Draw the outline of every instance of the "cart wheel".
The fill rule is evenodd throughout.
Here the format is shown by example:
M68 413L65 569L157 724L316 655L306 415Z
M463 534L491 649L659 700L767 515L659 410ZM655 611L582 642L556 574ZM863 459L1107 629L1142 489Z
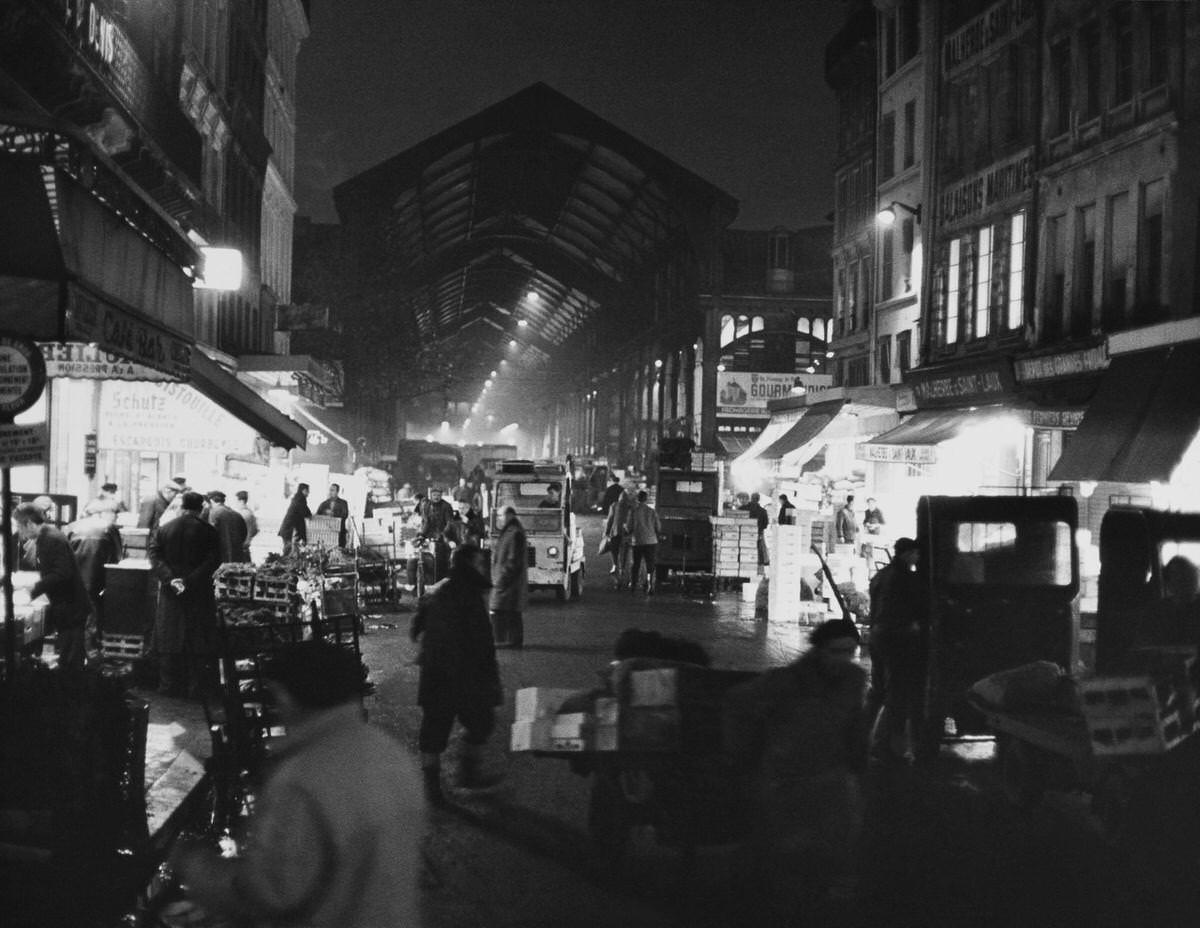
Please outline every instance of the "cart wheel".
M1128 813L1130 802L1130 775L1120 766L1111 766L1103 772L1092 795L1092 811L1098 820L1105 840L1111 843L1117 843L1123 834L1128 822Z
M634 817L627 801L618 774L598 770L593 780L588 809L588 831L594 848L603 862L613 864L620 860L627 850L634 821Z
M1046 774L1035 748L1009 735L998 735L996 743L1003 792L1012 803L1024 809L1030 809L1041 803L1046 787Z

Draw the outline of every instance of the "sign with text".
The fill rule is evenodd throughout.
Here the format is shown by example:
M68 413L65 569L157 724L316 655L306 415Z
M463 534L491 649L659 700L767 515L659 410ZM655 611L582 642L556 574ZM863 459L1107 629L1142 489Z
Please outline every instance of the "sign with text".
M937 463L937 449L935 445L890 445L861 443L856 446L856 455L859 460L880 463L928 464Z
M1011 201L1023 196L1032 190L1035 171L1033 148L1028 148L1009 158L991 165L942 189L937 198L938 216L942 225L939 233L948 231L952 228L977 222L985 212L1005 206Z
M1037 4L1032 0L1000 0L947 36L942 43L942 69L946 75L978 59L999 44L1016 36L1034 23L1037 12Z
M156 369L130 361L122 356L102 349L98 345L79 342L39 342L45 362L48 376L81 379L161 381L171 381L175 378Z
M790 396L795 388L808 392L827 390L832 386L832 375L823 374L757 372L718 372L718 388L716 410L717 416L745 418L771 418L767 405L769 401Z
M1101 345L1085 349L1039 357L1018 359L1013 362L1017 380L1023 382L1067 377L1104 370L1109 366L1110 361L1105 347Z
M186 453L210 453L245 456L254 452L256 432L222 409L190 385L179 383L128 383L103 381L100 386L100 405L98 443L102 449Z
M1006 364L992 364L970 369L961 369L951 372L914 375L909 382L918 406L922 408L941 406L961 406L998 401L1012 393L1014 386L1011 368Z
M48 459L49 444L48 431L45 423L27 425L0 424L0 466L7 467L46 463Z
M77 287L73 289L67 316L67 330L70 340L95 343L100 350L118 355L131 361L155 369L181 381L190 379L192 344L185 338L175 335L165 328L128 310L98 299Z
M23 337L0 334L0 420L9 419L31 407L41 395L45 387L46 373L40 352L34 343Z

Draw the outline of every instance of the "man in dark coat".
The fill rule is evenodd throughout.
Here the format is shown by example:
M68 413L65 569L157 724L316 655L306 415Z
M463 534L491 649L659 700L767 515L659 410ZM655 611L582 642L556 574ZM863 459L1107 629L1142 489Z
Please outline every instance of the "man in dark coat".
M83 670L86 657L85 637L88 618L91 613L91 602L76 560L65 535L58 529L46 523L44 511L34 504L26 503L17 507L13 515L20 541L28 543L40 578L28 592L32 600L45 593L50 603L46 613L47 632L53 629L57 636L57 647L60 667L71 670Z
M105 565L118 562L122 555L122 541L116 522L116 509L100 509L70 524L66 532L68 540L92 602L97 632L102 632L102 598L107 579Z
M206 520L217 530L219 542L220 563L245 562L249 560L248 550L246 546L247 524L244 518L236 511L226 505L226 494L221 491L213 491L207 496L210 504Z
M205 497L189 490L183 494L180 516L161 526L151 537L147 551L152 568L160 580L154 638L159 664L159 691L165 694L199 696L208 684L208 666L216 645L216 611L212 577L220 562L220 544L217 530L201 517Z
M290 552L294 544L305 543L307 539L307 520L311 518L312 514L307 501L310 487L307 483L300 483L290 503L277 533L283 542L283 550L285 554Z
M423 713L419 737L419 746L426 796L433 803L443 802L440 774L440 755L445 751L455 719L465 727L462 785L471 788L489 785L480 772L483 748L494 727L494 707L503 701L497 660L484 599L489 584L483 552L474 545L465 545L454 552L448 577L421 599L410 629L410 638L420 642L418 701Z
M523 648L523 612L528 596L527 542L525 533L514 508L510 506L504 510L505 523L492 548L492 586L489 605L496 646L501 647Z
M875 574L869 586L871 634L869 648L872 665L872 691L869 709L877 715L880 708L885 709L882 723L886 737L882 746L886 759L903 760L908 750L909 726L917 725L925 684L925 654L924 637L925 617L923 589L918 575L919 547L915 539L903 537L895 540L893 559Z
M757 529L757 543L758 565L763 566L770 564L765 537L765 531L769 524L770 518L765 508L761 505L759 493L752 493L746 510L755 522Z
M340 485L331 482L328 492L328 497L319 504L315 515L335 517L340 519L338 541L338 546L342 548L346 547L347 536L346 521L349 516L348 502L340 497Z
M728 691L725 704L724 745L734 759L755 773L752 848L755 904L763 910L757 924L768 926L798 925L824 894L850 892L853 878L853 855L864 817L860 781L867 767L868 735L864 705L867 674L854 660L861 637L852 621L839 619L823 622L810 634L810 650L793 663L767 672Z
M142 499L139 506L138 528L156 529L163 515L180 491L180 487L175 482L168 482L163 484L157 492Z

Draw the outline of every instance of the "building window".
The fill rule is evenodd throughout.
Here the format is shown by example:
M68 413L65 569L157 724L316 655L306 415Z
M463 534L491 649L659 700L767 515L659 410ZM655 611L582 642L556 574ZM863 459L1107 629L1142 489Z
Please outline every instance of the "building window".
M1151 89L1167 82L1168 78L1171 43L1168 39L1168 15L1169 5L1165 3L1144 4L1143 14L1146 27L1147 50L1144 89Z
M991 225L978 229L975 259L975 284L974 327L973 338L985 338L990 331L991 293L992 274L993 232Z
M1113 99L1115 104L1121 104L1131 100L1133 95L1133 60L1134 40L1132 14L1132 4L1128 2L1119 2L1113 7L1112 15L1114 54L1114 76Z
M911 351L911 330L905 330L897 334L896 338L897 342L897 357L898 369L901 376L910 370L912 366Z
M1047 272L1045 309L1043 323L1043 330L1046 337L1055 338L1061 334L1065 292L1066 270L1066 217L1053 217L1047 221L1047 251L1046 262Z
M858 386L866 386L869 382L869 359L865 357L850 359L846 365L846 381L845 386L853 387Z
M1141 211L1139 223L1139 263L1138 298L1139 308L1144 319L1156 317L1164 303L1163 294L1163 232L1165 181L1160 179L1143 185Z
M872 287L873 273L873 267L870 261L865 260L861 262L862 286L860 306L861 316L859 323L862 329L866 330L869 326L869 321L871 310L874 304L874 292Z
M848 266L846 321L848 331L852 332L857 330L858 314L859 262L854 262Z
M913 58L920 52L920 0L901 0L898 19L899 60L902 65Z
M750 332L761 332L764 328L764 317L760 316L755 316L751 318L750 328Z
M781 231L771 233L769 241L769 269L788 269L790 265L789 247L790 243L788 233Z
M1101 109L1101 41L1099 24L1093 21L1082 28L1080 36L1081 63L1084 71L1083 78L1082 110L1081 117L1083 121L1089 121L1098 117Z
M842 174L837 180L836 199L836 212L835 216L836 226L836 231L839 236L845 233L847 220L848 192L848 179L846 174Z
M887 112L881 117L879 138L880 180L887 180L895 175L895 158L896 120L894 112Z
M881 16L882 38L881 36L883 77L886 78L892 75L896 70L896 29L897 25L895 13L886 13Z
M894 230L891 226L882 230L880 248L881 267L880 276L880 298L885 301L892 298L895 292L894 283Z
M916 125L916 100L908 100L904 106L903 143L902 166L905 170L915 163Z
M960 272L961 242L958 238L950 242L949 251L944 340L947 345L955 344L958 340L958 336L960 301Z
M915 221L913 217L907 217L901 223L901 248L903 255L901 270L903 276L902 287L905 292L910 292L914 289L913 272L913 253L915 245Z
M732 315L723 315L720 321L720 346L724 347L735 340L734 321Z
M1123 192L1109 197L1105 233L1104 280L1104 293L1101 318L1105 329L1117 329L1122 328L1126 319L1135 252L1129 193Z
M836 328L839 333L844 330L848 297L847 288L847 277L846 268L842 267L836 270L835 294L836 304Z
M1008 299L1007 326L1008 330L1017 330L1023 325L1024 268L1025 258L1025 211L1019 211L1010 218L1009 237L1009 262L1007 295Z
M1091 331L1094 296L1094 279L1096 267L1096 249L1095 208L1093 204L1077 209L1076 218L1076 245L1071 322L1071 334L1076 337L1086 335Z
M1073 106L1072 90L1071 45L1069 39L1061 39L1050 46L1050 68L1053 84L1053 95L1050 112L1052 120L1050 130L1052 136L1059 135L1068 132L1071 127L1071 114Z
M879 383L886 384L891 382L891 337L882 337L877 340L877 352L879 379Z

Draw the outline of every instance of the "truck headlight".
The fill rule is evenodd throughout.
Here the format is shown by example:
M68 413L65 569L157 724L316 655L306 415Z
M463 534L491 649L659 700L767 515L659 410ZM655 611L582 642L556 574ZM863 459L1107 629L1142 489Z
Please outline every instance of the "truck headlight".
M547 549L547 557L556 557L559 553L559 549L555 546L549 546Z

